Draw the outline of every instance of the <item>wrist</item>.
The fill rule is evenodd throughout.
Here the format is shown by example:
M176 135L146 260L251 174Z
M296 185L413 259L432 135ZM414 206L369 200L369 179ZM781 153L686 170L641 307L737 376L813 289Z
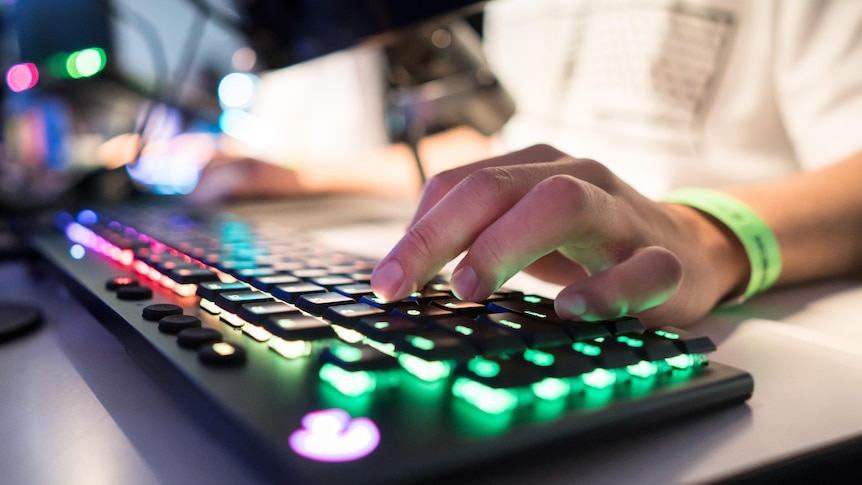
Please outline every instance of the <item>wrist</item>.
M702 270L703 278L710 280L707 287L712 289L714 304L732 300L744 294L750 275L750 265L743 245L728 228L714 217L690 206L674 203L663 204L675 214L677 220L693 234L694 240L691 246L698 265Z
M738 265L738 251L740 245L747 261L748 275L743 291L730 294L739 297L734 299L739 303L771 287L776 281L781 273L782 263L781 252L776 238L772 230L761 217L741 201L719 191L702 188L685 188L674 191L665 198L665 202L691 207L698 212L727 238L737 244L733 266Z

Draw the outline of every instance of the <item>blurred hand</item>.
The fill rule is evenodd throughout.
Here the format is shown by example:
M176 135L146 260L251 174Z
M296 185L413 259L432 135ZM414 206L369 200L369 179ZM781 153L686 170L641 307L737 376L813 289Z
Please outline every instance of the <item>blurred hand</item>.
M707 313L717 302L739 289L747 277L748 261L740 244L723 227L690 207L652 202L621 181L604 166L592 160L575 159L548 146L536 146L521 151L443 172L429 180L416 214L404 236L375 269L371 284L378 296L391 300L403 299L437 274L445 264L466 251L450 277L454 293L463 300L482 301L520 270L565 287L556 297L556 311L561 317L576 320L612 319L626 315L639 316L647 326L686 325Z
M308 191L300 182L296 172L289 168L246 157L235 157L217 153L202 169L197 186L189 196L191 202L202 204L228 200L259 198L274 198L295 196L304 194Z

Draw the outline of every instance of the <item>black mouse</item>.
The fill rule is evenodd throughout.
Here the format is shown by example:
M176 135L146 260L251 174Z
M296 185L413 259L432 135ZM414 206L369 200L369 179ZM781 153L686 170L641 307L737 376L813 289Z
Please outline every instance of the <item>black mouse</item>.
M40 309L34 305L17 302L0 301L0 343L25 334L35 329L40 326L43 317Z

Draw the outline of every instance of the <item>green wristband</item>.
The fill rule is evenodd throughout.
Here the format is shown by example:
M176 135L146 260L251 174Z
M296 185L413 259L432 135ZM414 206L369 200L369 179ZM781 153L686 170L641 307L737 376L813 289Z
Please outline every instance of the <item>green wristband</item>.
M737 199L715 190L699 188L684 188L673 191L662 201L689 206L712 216L729 228L742 244L750 263L750 278L741 301L745 300L760 292L764 291L773 285L781 273L781 254L777 240L772 230L755 212Z

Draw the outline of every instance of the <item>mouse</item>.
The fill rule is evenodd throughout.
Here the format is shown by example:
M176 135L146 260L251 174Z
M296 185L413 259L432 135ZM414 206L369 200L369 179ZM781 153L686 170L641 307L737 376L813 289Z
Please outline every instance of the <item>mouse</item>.
M41 309L34 305L20 302L0 301L0 343L7 341L26 334L41 326L43 315Z

